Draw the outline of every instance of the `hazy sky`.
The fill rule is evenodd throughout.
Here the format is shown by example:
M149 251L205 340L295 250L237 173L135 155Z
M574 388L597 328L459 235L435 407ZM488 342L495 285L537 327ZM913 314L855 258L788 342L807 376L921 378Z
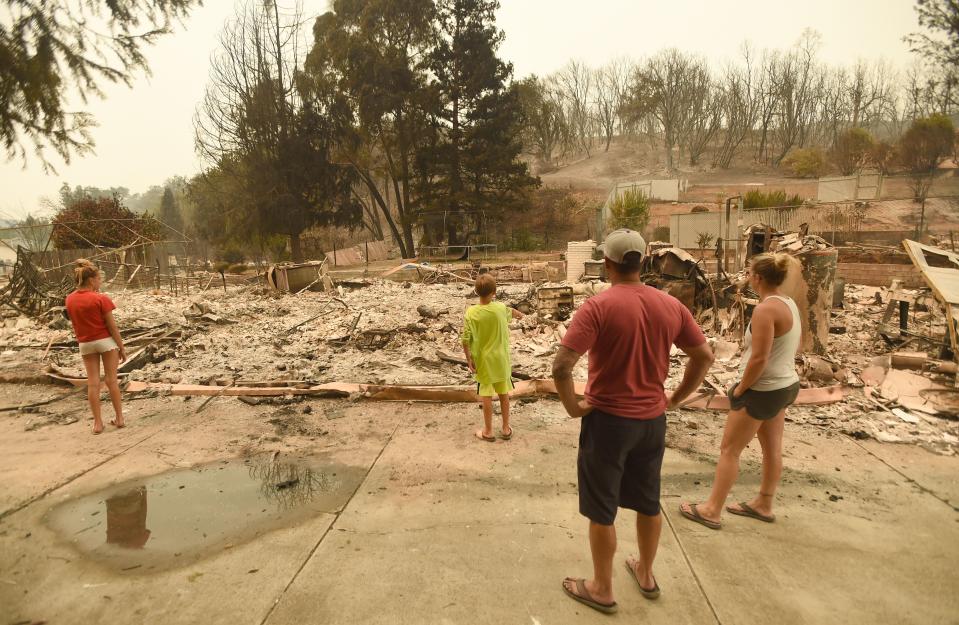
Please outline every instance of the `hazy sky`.
M502 0L497 22L507 35L500 54L513 63L517 77L553 72L573 57L597 66L619 55L640 58L669 46L700 53L716 63L735 56L742 42L747 39L758 48L785 48L794 43L807 26L822 34L821 59L830 64L850 64L859 59L885 58L902 69L912 60L901 37L918 28L912 0L696 0ZM66 165L54 158L57 174L47 175L32 156L24 169L20 162L0 162L0 217L19 217L38 210L39 197L54 196L62 182L102 187L125 186L137 193L176 174L191 175L200 168L194 152L192 117L206 85L208 64L224 21L234 13L232 0L206 0L205 6L195 11L186 23L147 51L153 76L139 76L131 89L118 84L105 87L106 99L90 101L86 109L94 115L100 126L93 131L97 153ZM324 12L327 0L304 0L306 13Z

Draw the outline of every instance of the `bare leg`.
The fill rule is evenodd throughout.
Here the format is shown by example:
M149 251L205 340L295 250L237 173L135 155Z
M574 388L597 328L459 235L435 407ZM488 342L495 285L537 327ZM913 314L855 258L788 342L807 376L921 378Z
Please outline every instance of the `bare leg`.
M642 588L651 590L657 585L652 572L653 565L658 548L662 525L662 514L651 516L637 513L636 525L639 550L639 560L628 558L627 563L634 570Z
M761 514L772 517L773 500L782 474L782 442L784 427L785 408L772 419L763 421L757 434L762 450L762 479L759 493L748 505Z
M103 429L103 424L101 418L101 411L99 394L100 388L100 354L89 354L82 357L87 376L87 392L88 400L94 419L93 434L99 434Z
M590 521L589 528L589 537L594 569L594 578L585 582L586 589L594 600L603 603L610 603L614 602L612 588L612 567L617 543L615 525L603 525ZM569 591L576 593L576 585L570 578L563 582Z
M124 427L121 399L121 393L118 382L118 376L117 371L119 359L119 351L113 350L102 354L101 355L103 362L105 382L108 388L115 415L114 424L118 427Z
M714 481L710 497L704 502L697 505L697 511L703 517L709 520L719 522L725 501L738 476L740 454L756 434L762 421L751 418L744 409L729 412L727 419ZM683 503L682 509L692 512L689 504Z
M502 431L504 435L508 435L512 432L510 424L510 411L509 394L500 394L499 399L501 408L502 422Z
M488 438L493 436L492 423L492 397L487 397L485 396L481 398L484 422L484 428L476 432L477 437L484 437Z

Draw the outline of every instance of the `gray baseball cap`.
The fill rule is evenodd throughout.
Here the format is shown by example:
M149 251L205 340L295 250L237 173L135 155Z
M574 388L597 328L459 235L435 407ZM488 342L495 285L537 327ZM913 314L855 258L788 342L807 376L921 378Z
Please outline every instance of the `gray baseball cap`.
M599 246L599 250L602 251L605 257L616 263L623 263L624 256L630 252L638 252L642 255L645 255L647 245L645 240L638 232L628 229L619 229L609 233L606 238L603 244Z

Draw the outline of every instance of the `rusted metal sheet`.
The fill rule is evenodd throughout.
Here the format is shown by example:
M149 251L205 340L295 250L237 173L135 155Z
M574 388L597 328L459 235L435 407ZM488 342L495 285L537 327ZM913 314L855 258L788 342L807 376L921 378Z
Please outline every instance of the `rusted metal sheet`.
M936 247L926 245L910 240L904 240L903 245L913 263L918 269L938 300L943 305L947 317L951 322L947 324L950 346L955 357L959 359L959 340L957 342L956 321L959 321L959 254Z
M327 261L312 261L307 263L295 264L285 263L270 266L266 274L266 278L269 285L276 290L295 293L307 287L313 287L317 290L322 290L320 279L325 272L324 266Z

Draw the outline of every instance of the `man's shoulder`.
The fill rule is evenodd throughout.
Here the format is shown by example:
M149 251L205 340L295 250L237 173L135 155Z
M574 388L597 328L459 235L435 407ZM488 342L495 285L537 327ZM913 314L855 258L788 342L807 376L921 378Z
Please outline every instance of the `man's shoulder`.
M592 297L585 301L600 304L610 302L617 302L625 298L631 298L637 295L643 300L648 301L661 302L680 303L677 299L667 293L649 285L643 285L638 288L634 286L628 286L621 288L611 287Z
M652 287L648 287L644 291L643 295L653 301L672 307L681 307L682 303L674 296L662 290Z
M660 311L670 315L681 314L681 309L686 308L679 300L673 296L652 286L644 285L637 291L630 292L622 289L610 288L595 296L588 299L586 303L590 303L599 310L611 309L619 310L624 306L640 306L649 310Z

